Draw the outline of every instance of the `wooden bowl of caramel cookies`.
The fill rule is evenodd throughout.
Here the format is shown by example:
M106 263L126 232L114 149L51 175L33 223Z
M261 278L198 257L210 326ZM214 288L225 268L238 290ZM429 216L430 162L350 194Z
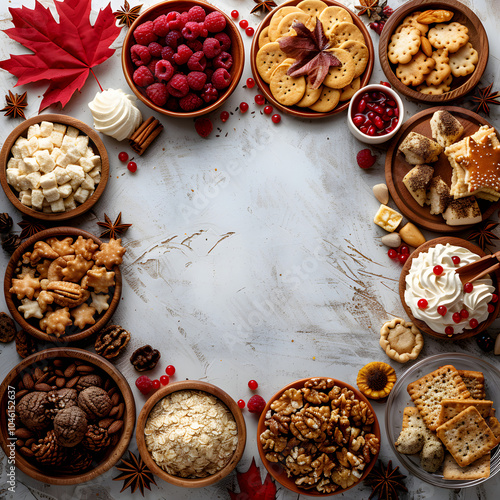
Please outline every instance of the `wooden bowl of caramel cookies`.
M6 302L10 312L19 325L29 334L45 342L64 343L79 341L99 332L108 322L118 305L121 294L122 282L119 266L122 261L125 250L121 245L121 240L112 239L106 243L86 231L71 227L58 227L44 230L32 236L22 243L12 256L7 266L4 281L4 293Z

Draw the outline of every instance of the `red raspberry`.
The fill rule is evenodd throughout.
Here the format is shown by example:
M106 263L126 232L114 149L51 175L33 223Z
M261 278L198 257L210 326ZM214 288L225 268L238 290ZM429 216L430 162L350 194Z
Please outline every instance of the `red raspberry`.
M161 57L161 52L163 48L159 43L155 42L151 42L148 46L149 54L150 52L151 56L159 58Z
M146 46L151 42L156 41L157 37L154 31L154 25L152 21L147 21L136 28L133 33L135 39L138 44Z
M160 37L165 37L169 31L169 27L167 17L166 15L160 15L160 16L156 18L153 22L154 27L153 29L155 34Z
M203 43L203 51L205 54L207 58L213 58L220 54L222 50L220 44L218 40L214 38L206 38Z
M187 63L188 68L193 71L204 71L206 67L207 63L204 52L200 51L197 51L190 57Z
M202 51L203 49L203 43L198 39L194 40L190 40L186 41L186 45L194 52Z
M169 61L171 63L173 63L174 62L173 57L175 53L175 51L172 47L168 46L164 47L162 49L161 55L162 59Z
M166 60L162 59L157 62L155 69L155 75L159 80L163 80L167 81L171 79L174 74L174 69L171 63Z
M182 74L178 73L173 76L167 83L167 89L170 95L180 98L186 96L189 91L189 87L186 76Z
M233 59L231 55L229 53L225 52L221 52L213 61L213 67L216 68L223 68L227 70L229 70L231 67L233 63Z
M190 88L195 91L201 91L205 84L207 79L207 75L203 72L193 71L187 74L187 81Z
M174 61L179 65L186 64L191 56L193 55L193 52L187 45L183 44L179 45L177 49L177 53L173 56Z
M222 51L226 51L230 48L231 44L231 40L229 36L225 33L221 32L223 33L218 33L213 37L219 41Z
M185 26L183 27L181 32L185 39L188 40L195 40L200 34L201 29L199 23L195 22L187 22Z
M204 23L200 23L200 36L204 38L206 38L208 35L208 31L206 27L205 28Z
M182 12L180 16L181 29L185 26L188 21L189 23L189 16L188 12Z
M154 58L148 63L147 67L151 72L154 76L155 74L156 63L161 59L155 58Z
M214 11L207 15L204 21L204 25L210 33L214 33L221 32L226 26L226 20L224 16L218 11Z
M151 390L153 386L151 379L148 376L144 375L139 377L138 378L135 383L137 388L139 389L142 394L147 395Z
M219 95L218 92L210 82L203 87L203 90L201 94L201 97L205 103L209 103L217 100Z
M205 72L207 75L207 81L211 81L212 75L213 77L214 70L211 68L206 67ZM208 66L208 63L207 64Z
M206 16L206 13L204 9L200 6L194 6L189 9L188 14L189 21L196 22L203 22Z
M219 90L224 89L229 86L231 80L231 76L226 69L222 68L217 68L214 72L212 76L211 81L214 87Z
M137 66L147 65L151 59L151 55L147 47L142 45L136 44L131 47L130 51L132 62Z
M165 40L166 45L173 48L173 49L177 49L178 45L181 43L183 38L181 32L176 30L172 30L166 35Z
M197 95L193 93L189 93L185 96L179 100L179 105L182 110L188 112L193 111L201 107L203 103L202 99Z
M141 66L136 69L132 77L135 84L141 87L146 87L154 82L154 77L150 70L145 66Z
M213 125L210 119L202 117L203 118L198 118L195 122L195 128L197 132L201 137L205 138L209 136L213 130Z
M175 111L174 112L179 110L179 106L178 99L177 99L173 97L169 97L165 106L167 110L171 111Z
M167 14L168 25L170 30L178 30L182 29L181 22L181 17L180 13L176 11L172 11Z
M373 156L371 150L367 148L360 151L358 153L356 157L357 161L359 167L365 169L372 167L376 160L376 156Z
M162 83L154 83L146 88L146 93L148 97L155 105L160 106L164 106L166 102L168 97L168 93L166 85Z
M266 401L259 395L254 395L248 400L247 407L249 412L254 413L260 415L264 409L266 405Z

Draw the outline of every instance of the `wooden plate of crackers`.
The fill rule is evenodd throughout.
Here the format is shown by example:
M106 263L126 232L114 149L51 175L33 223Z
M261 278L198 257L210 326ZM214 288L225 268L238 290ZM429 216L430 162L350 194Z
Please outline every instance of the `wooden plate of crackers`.
M392 142L386 155L385 170L386 182L395 204L404 216L421 227L431 231L449 234L471 229L472 225L465 225L451 226L447 224L441 215L432 215L428 205L420 206L403 183L403 178L413 166L407 163L402 153L398 151L400 145L410 132L415 132L424 136L431 138L430 120L435 112L439 110L445 110L452 114L462 124L464 131L461 137L472 135L483 125L491 126L486 120L474 112L458 107L435 107L421 111L404 123L401 129ZM450 187L452 174L452 168L445 154L441 153L437 161L431 165L434 167L434 176L439 175ZM488 219L499 206L499 202L489 202L477 199L482 213L482 221Z
M342 112L348 108L350 99L357 90L368 83L373 69L374 53L372 41L368 30L358 16L340 3L333 0L290 0L283 3L267 15L258 28L254 36L251 49L251 67L256 82L269 103L279 110L297 117L306 118L320 118ZM312 89L307 82L310 76L293 78L286 75L288 67L296 61L288 56L280 49L278 40L295 31L290 26L296 22L302 22L309 30L313 29L320 18L326 36L331 39L332 49L341 62L340 68L329 68L339 72L341 80L334 80L338 76L329 73L325 79L331 86L322 85L317 89ZM276 77L271 82L272 74L280 66Z
M487 454L465 467L460 467L448 452L448 448L454 448L449 443L445 449L444 463L434 472L427 472L422 468L419 453L413 455L400 453L396 448L395 444L402 430L403 419L407 414L416 408L407 390L408 385L425 377L431 384L433 376L437 380L438 371L443 367L453 366L445 376L449 379L457 379L457 375L465 385L472 399L492 402L492 407L498 409L500 402L500 371L494 366L480 358L465 353L445 353L428 357L417 363L400 376L388 398L385 415L385 424L387 437L392 449L405 469L418 478L434 486L452 489L476 486L491 478L500 471L500 446L495 446L490 452L490 459ZM437 390L442 397L447 399L451 396L445 394L449 387L455 384L442 384ZM487 424L494 426L493 422L486 417ZM498 432L497 428L493 427L493 431Z
M379 46L379 57L382 68L389 81L398 92L415 101L430 103L446 102L460 98L468 93L479 83L487 64L489 52L488 38L483 25L474 12L457 0L436 1L428 0L412 0L399 7L388 19L380 37Z

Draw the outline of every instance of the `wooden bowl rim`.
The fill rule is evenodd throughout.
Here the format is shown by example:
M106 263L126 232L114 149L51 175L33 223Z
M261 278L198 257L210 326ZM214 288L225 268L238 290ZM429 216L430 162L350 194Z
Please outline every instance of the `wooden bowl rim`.
M96 131L82 121L67 115L57 114L41 114L27 120L18 125L7 137L0 152L0 182L5 193L10 202L20 211L24 214L33 218L49 222L59 222L74 218L83 214L95 205L105 190L109 176L109 158L104 144ZM32 125L43 121L48 121L73 126L88 136L97 149L101 158L101 179L95 190L84 203L71 210L61 213L47 213L35 210L22 204L14 193L12 187L7 183L6 170L11 149L17 139Z
M379 40L379 58L382 69L391 84L395 89L406 97L414 101L431 104L440 104L461 98L471 91L480 81L487 65L489 54L489 44L486 30L477 15L469 8L456 0L410 0L396 9L386 22ZM413 11L420 10L425 10L433 6L450 10L454 10L464 15L475 28L479 37L484 37L485 47L473 47L478 51L479 59L474 72L467 78L461 86L447 93L439 95L429 95L423 94L405 85L398 79L393 71L387 55L387 50L391 36L403 18Z
M399 281L399 293L401 301L406 313L417 328L432 336L443 340L452 341L464 339L472 337L485 330L496 318L500 310L500 300L495 305L495 310L488 317L485 321L478 325L475 329L467 330L457 335L450 337L432 330L425 322L414 317L404 298L404 293L406 289L406 284L405 279L409 272L413 259L417 257L420 253L424 252L440 244L446 245L447 243L465 248L482 257L487 254L482 249L471 242L461 238L448 236L433 239L425 242L412 252L402 268ZM497 290L500 282L500 271L498 270L490 274L494 274L493 284Z
M232 472L242 457L245 448L246 440L246 424L242 413L237 404L230 395L215 385L206 382L194 380L185 380L171 383L155 392L145 403L139 415L136 430L136 439L139 453L146 464L154 474L169 483L178 486L192 488L204 487L215 483L225 477ZM153 459L150 453L147 449L144 436L144 429L149 414L155 405L162 399L173 392L183 391L185 390L202 391L214 396L223 402L228 408L232 414L236 422L238 430L238 443L233 455L227 465L216 473L207 477L195 479L183 478L172 475L160 468Z
M285 386L272 396L268 401L259 419L257 429L257 446L261 460L266 468L273 478L283 486L292 492L307 496L325 497L332 496L343 493L352 488L360 484L366 477L377 461L380 450L372 458L370 462L363 472L361 478L348 488L338 490L332 493L321 493L314 490L309 490L298 488L293 481L288 478L281 465L269 462L266 457L260 441L260 435L265 429L266 414L270 408L272 402L279 398L285 391L291 388L303 388L305 383L313 378L325 378L332 379L336 385L352 391L357 399L364 401L368 406L374 416L374 424L373 432L378 439L381 440L381 431L377 416L372 405L367 397L356 388L345 382L333 377L318 376L316 377L308 377L297 380Z
M245 51L242 36L230 17L218 7L202 0L167 0L155 4L151 6L143 12L139 16L130 27L127 32L122 47L121 60L123 73L128 85L138 99L151 109L163 115L178 118L195 118L209 113L220 107L230 96L236 88L241 78L243 72L245 60ZM237 52L241 63L230 72L231 76L231 82L221 97L210 105L191 112L186 112L170 111L153 103L138 90L128 69L130 61L129 52L134 29L155 11L167 11L167 9L173 10L177 8L185 10L193 6L200 6L209 10L212 12L216 11L221 13L226 19L226 30L231 39L232 56Z
M48 484L61 485L79 484L95 478L112 468L121 458L126 451L132 437L135 425L136 410L135 401L130 386L121 372L107 360L96 354L80 348L66 347L64 348L51 348L38 352L27 357L15 366L7 375L0 386L0 406L3 407L3 402L7 394L9 385L18 377L20 373L34 362L46 359L59 357L79 359L92 364L104 371L112 378L122 395L125 405L124 427L119 441L109 456L95 468L82 474L75 474L60 476L50 476L32 468L30 463L20 454L16 454L16 467L32 478ZM6 436L8 426L2 426L0 433L0 445L7 456L9 455Z
M269 85L263 81L257 69L255 60L258 50L258 42L259 36L263 29L269 25L271 17L280 9L284 7L297 5L303 0L287 0L266 15L255 32L250 51L250 56L251 68L255 81L262 92L265 96L267 101L279 110L290 115L298 118L309 119L323 118L340 113L348 109L351 99L344 102L329 112L323 113L312 111L304 111L309 108L305 108L303 112L295 106L285 106L276 101L269 89ZM345 9L353 17L353 24L359 28L363 35L369 52L369 58L367 66L361 76L360 89L369 83L373 71L375 55L373 44L370 34L364 23L360 20L359 16L343 4L335 0L322 0L329 6L337 6Z
M60 343L64 344L82 340L100 331L112 317L119 303L122 289L122 278L119 266L115 266L113 270L115 273L115 290L108 308L100 319L93 325L79 332L59 337L47 334L41 330L30 325L18 310L10 293L11 282L16 265L24 252L36 242L49 237L64 236L81 236L86 238L90 238L96 243L100 245L104 242L98 238L93 234L81 229L71 227L59 226L61 227L49 228L37 233L26 240L18 247L11 257L7 265L4 280L4 294L6 303L10 312L18 324L29 334L45 342Z

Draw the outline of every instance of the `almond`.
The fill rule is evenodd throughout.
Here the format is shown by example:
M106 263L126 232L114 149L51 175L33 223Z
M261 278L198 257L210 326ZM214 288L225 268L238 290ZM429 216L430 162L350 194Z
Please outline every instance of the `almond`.
M36 391L48 392L52 390L52 386L46 383L36 383L34 387Z
M450 21L453 17L454 13L450 11L444 10L427 10L422 13L417 17L416 21L419 23L424 24L441 23Z
M20 399L25 395L29 393L30 391L24 389L17 392L15 397L17 398L15 399Z
M421 36L421 49L427 57L431 57L432 55L432 46L429 41L425 36Z
M67 367L64 372L64 376L69 379L72 378L76 371L76 365L73 363Z
M20 439L26 440L32 437L33 436L33 432L25 428L19 428L15 430L15 435Z
M42 370L38 367L36 367L33 373L33 378L38 381L44 374Z
M119 393L116 393L112 395L111 400L113 406L115 406L119 403L120 399L120 397Z
M68 381L66 385L66 388L73 388L78 382L80 378L80 376L75 376Z
M29 457L33 457L34 455L33 451L30 449L26 447L22 447L21 449L20 447L20 451L24 456Z
M65 386L66 380L64 377L57 377L55 381L55 385L59 388L61 388Z
M90 373L94 372L94 367L87 365L80 365L76 367L76 371L79 373Z
M115 420L112 418L107 418L100 420L98 423L100 428L106 429L111 426L111 425Z
M118 409L117 419L121 419L123 415L124 411L124 404L123 402L119 404Z
M24 387L24 388L29 390L33 388L34 387L34 383L33 379L30 374L26 373L28 374L24 374L22 379Z
M119 431L123 426L123 420L117 420L113 422L107 430L109 435L113 434Z

